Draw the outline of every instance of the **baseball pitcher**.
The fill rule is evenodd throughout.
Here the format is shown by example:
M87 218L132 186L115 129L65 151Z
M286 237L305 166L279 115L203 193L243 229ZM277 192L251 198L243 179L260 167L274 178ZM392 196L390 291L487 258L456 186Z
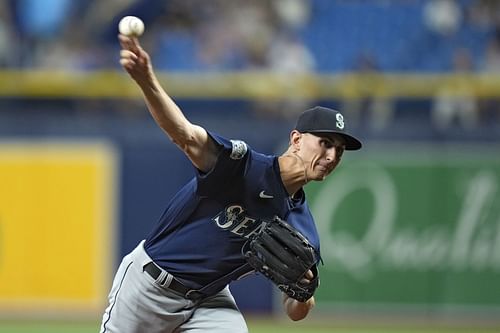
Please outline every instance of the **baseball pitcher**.
M314 293L319 284L318 263L321 259L319 238L302 186L312 181L322 181L339 165L344 151L361 149L360 141L346 132L346 124L341 112L319 106L302 112L289 136L289 148L282 154L277 156L260 153L241 140L231 140L191 123L160 85L154 73L149 56L140 45L137 38L118 35L122 47L120 63L141 90L150 113L160 128L185 154L195 168L194 176L168 203L156 226L132 252L123 258L115 277L109 296L109 303L102 320L101 333L233 332L247 332L247 326L228 288L228 283L253 271L259 272L269 279L283 292L283 310L293 321L305 318L314 305Z

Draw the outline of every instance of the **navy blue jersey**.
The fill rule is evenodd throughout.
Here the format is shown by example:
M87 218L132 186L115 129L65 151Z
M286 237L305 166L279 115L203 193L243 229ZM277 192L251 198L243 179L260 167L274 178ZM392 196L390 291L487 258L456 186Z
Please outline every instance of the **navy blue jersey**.
M243 245L251 235L259 231L264 221L269 221L275 216L279 216L301 232L319 252L319 237L303 191L294 199L290 198L281 179L277 156L264 155L253 150L241 141L229 140L209 132L211 137L221 148L215 165L209 173L198 172L171 200L156 226L146 239L145 250L156 263L172 274L180 281L189 287L212 293L221 289L231 281L252 270L243 257L241 250Z

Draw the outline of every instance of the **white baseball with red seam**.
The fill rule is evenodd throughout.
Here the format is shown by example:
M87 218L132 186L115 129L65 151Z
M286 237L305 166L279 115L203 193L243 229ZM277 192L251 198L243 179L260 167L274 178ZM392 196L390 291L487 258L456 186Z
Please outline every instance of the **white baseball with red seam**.
M127 36L132 37L138 37L142 35L144 31L145 27L143 22L140 18L133 16L124 16L120 21L118 27L120 33Z

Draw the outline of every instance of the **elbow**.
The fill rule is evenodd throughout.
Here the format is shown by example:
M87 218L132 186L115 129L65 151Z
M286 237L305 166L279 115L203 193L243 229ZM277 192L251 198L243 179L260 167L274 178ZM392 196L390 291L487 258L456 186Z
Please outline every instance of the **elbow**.
M174 131L165 131L167 135L174 144L181 150L185 153L189 152L193 146L197 144L196 138L193 132L183 128L178 128Z

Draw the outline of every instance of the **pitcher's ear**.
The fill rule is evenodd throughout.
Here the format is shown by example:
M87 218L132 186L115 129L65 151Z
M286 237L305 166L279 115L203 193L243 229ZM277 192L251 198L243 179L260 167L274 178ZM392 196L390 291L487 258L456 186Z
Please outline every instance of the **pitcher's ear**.
M290 134L290 146L294 147L293 148L292 152L296 153L296 152L300 150L300 142L302 138L302 133L296 130L293 130Z

